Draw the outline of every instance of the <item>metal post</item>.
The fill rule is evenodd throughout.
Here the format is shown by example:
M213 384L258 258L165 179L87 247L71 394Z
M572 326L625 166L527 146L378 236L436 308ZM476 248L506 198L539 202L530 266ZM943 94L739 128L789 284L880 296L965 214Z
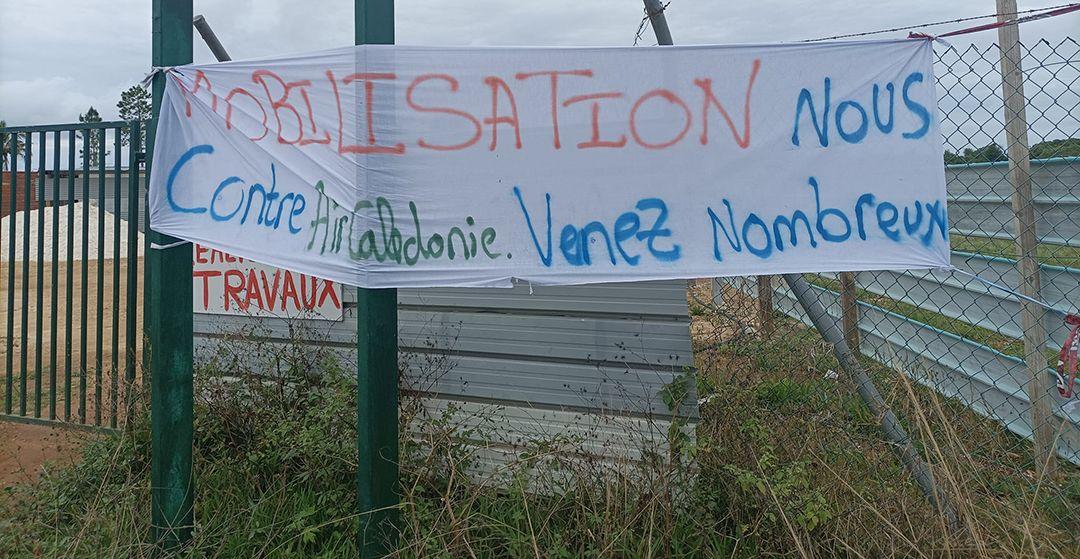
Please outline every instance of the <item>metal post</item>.
M203 15L196 15L193 19L192 25L199 33L218 62L224 62L232 60L206 20Z
M783 274L784 279L823 338L833 346L835 355L841 367L856 383L858 393L873 415L878 418L883 432L904 466L913 477L928 500L944 515L952 527L959 523L955 512L935 483L931 472L918 454L906 432L848 346L835 321L827 313L824 307L814 296L809 285L800 274ZM644 0L648 9L650 0ZM669 33L669 39L667 45L671 45Z
M357 333L358 337L357 401L358 457L357 485L359 509L363 515L358 536L362 557L383 557L396 548L398 495L396 491L398 480L398 423L397 314L397 298L395 289L368 290L358 289ZM356 44L393 44L393 0L356 1ZM202 15L194 17L193 24L220 62L231 59Z
M645 8L659 45L673 45L673 41L666 20L664 13L666 6L659 0L644 0Z
M357 486L359 511L362 516L358 537L362 558L381 557L396 549L398 529L398 378L397 355L397 293L395 289L358 289L357 332L358 367L357 372L357 435L358 457ZM394 44L394 0L355 0L355 44Z
M209 48L215 57L219 62L230 61L231 58L210 27L202 14L194 16L193 25Z
M127 289L125 336L125 344L126 348L124 393L125 413L125 430L130 430L133 426L134 411L132 390L136 376L137 343L138 337L137 323L139 290L137 289L139 273L138 263L139 203L139 164L143 146L141 126L140 121L131 121L129 130L128 214L128 250Z
M784 279L811 320L826 342L833 346L835 355L841 367L855 382L858 393L873 415L879 419L880 427L904 466L913 477L928 500L945 515L950 525L955 525L958 520L955 512L947 502L945 496L936 485L931 472L919 455L906 432L848 346L834 319L830 317L824 307L815 296L810 286L800 274L784 274Z
M193 352L192 249L188 242L169 248L153 248L146 253L147 271L151 279L147 295L150 311L147 317L150 341L152 450L151 473L152 538L157 544L166 549L174 549L190 541L194 521L193 508L194 492L192 472L193 410L192 357ZM190 63L192 59L192 0L153 0L152 33L152 65L163 67ZM151 153L165 80L161 73L154 77L153 98L153 119L149 124L147 153ZM170 246L178 240L149 230L151 246Z
M1018 25L1006 25L998 29L1006 137L1009 162L1009 175L1013 188L1012 204L1015 220L1016 241L1018 254L1019 292L1029 298L1040 300L1040 271L1036 255L1037 244L1029 162L1028 130L1018 29ZM1051 473L1055 470L1054 433L1051 411L1051 381L1047 371L1047 359L1044 353L1046 335L1043 309L1030 301L1021 300L1021 319L1024 335L1024 351L1028 380L1027 390L1031 408L1030 420L1034 438L1034 457L1039 473ZM1017 10L1016 0L997 0L998 21L1014 18Z

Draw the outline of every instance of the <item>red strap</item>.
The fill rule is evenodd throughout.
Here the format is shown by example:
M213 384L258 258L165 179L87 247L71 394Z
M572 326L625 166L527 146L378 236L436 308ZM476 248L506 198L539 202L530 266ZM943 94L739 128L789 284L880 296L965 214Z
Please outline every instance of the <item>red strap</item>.
M1019 18L1009 19L962 29L935 36L913 32L909 34L909 38L934 39L954 36L1002 27L1008 25L1023 23L1056 16L1067 14L1080 9L1080 3L1076 3L1060 8Z
M1080 349L1080 316L1070 314L1065 317L1065 324L1072 327L1060 351L1057 372L1057 387L1060 394L1063 398L1070 398L1074 393L1074 388L1078 370L1078 349Z

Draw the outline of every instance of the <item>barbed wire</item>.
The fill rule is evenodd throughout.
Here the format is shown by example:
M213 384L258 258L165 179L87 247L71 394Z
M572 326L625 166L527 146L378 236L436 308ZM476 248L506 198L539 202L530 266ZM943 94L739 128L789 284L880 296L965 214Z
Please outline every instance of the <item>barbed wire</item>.
M994 18L999 17L998 13L965 17L955 19L904 26L865 32L845 34L819 38L803 40L799 42L813 42L858 37L937 26L942 25L959 23L981 19ZM1080 5L1080 3L1069 3L1052 6L999 14L1007 17L1072 7Z
M969 16L945 20L889 28L870 31L837 35L803 40L798 42L814 42L867 36L932 27L990 18L996 18L1000 16L1011 17L1080 6L1078 1L1064 4L1021 10L999 14L995 13L973 16ZM671 2L669 1L661 6L655 13L650 13L648 8L643 8L643 16L640 21L634 37L633 46L639 46L651 17L665 12Z
M644 16L640 22L635 35L633 46L638 46L639 42L642 38L647 24L653 16L663 13L671 3L670 1L661 6L655 13L650 13L647 8L643 8Z

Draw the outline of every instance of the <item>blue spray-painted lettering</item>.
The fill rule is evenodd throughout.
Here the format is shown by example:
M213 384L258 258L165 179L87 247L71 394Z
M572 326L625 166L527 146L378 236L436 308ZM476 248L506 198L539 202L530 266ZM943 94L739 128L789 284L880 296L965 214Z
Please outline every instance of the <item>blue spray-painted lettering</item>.
M905 232L908 236L912 236L918 229L922 221L922 207L920 201L914 201L914 210L915 218L913 222L909 219L910 207L904 207L903 214L904 228Z
M841 102L838 106L835 117L836 121L836 128L842 139L847 142L852 144L859 143L866 137L868 130L868 116L864 108L858 103L851 100ZM845 131L843 124L843 115L848 108L854 108L859 113L859 124L854 132Z
M905 79L902 90L902 96L905 106L921 120L921 124L919 128L911 132L906 132L902 134L903 138L908 139L918 139L923 137L929 129L931 121L930 114L925 106L911 99L909 93L909 89L912 85L923 81L923 74L919 72L914 72Z
M784 241L780 229L781 225L787 227L789 232L789 242L792 247L798 247L798 238L795 226L800 220L805 224L811 247L816 247L817 245L810 222L806 214L801 210L795 210L790 219L783 215L778 215L773 223L773 231L776 238L776 249L782 252L784 249Z
M607 256L606 261L615 266L623 262L631 266L639 265L641 254L631 254L627 245L634 240L643 242L651 258L661 262L677 261L681 254L681 246L675 242L667 249L657 247L658 239L674 236L672 230L665 226L668 216L668 206L661 198L645 198L638 201L635 206L636 211L625 212L617 217L610 231L605 223L599 220L592 220L579 229L573 224L563 225L559 235L559 251L568 264L575 266L587 266L597 264L590 249L592 245L602 241ZM520 187L515 186L513 192L517 199L541 263L550 268L553 264L551 248L552 210L552 198L550 193L545 194L547 217L546 227L547 249L542 246L530 215L524 202ZM641 213L654 210L658 212L650 228L643 228Z
M640 240L647 240L647 248L654 258L660 261L673 261L679 259L681 248L679 244L673 244L670 250L657 250L654 245L655 239L659 237L669 237L673 235L670 229L663 227L668 215L668 210L664 201L658 198L648 198L640 200L635 207L640 211L657 210L659 213L651 229L638 232L636 236Z
M872 90L873 96L873 110L875 123L878 129L884 134L888 134L892 131L894 122L894 113L895 87L890 81L885 87L889 94L888 113L888 119L887 123L882 121L880 117L878 100L880 91L879 85L875 83Z
M875 205L876 201L875 195L870 193L863 193L857 200L855 206L855 211L859 238L866 241L867 237L864 226L863 206L867 206L869 207Z
M592 263L589 248L592 233L599 233L603 238L609 257L610 263L613 265L617 264L616 258L613 249L611 239L604 225L598 221L593 221L581 228L580 235L581 249L580 251L584 264L588 265Z
M947 207L939 200L926 203L927 212L929 216L929 228L921 239L924 245L928 246L932 243L934 230L936 224L942 241L947 240L947 232L948 226L947 221Z
M811 121L817 134L821 147L827 147L829 143L828 130L828 116L830 108L830 99L831 79L827 77L824 80L824 104L820 126L819 126L812 93L806 88L802 89L797 100L794 125L794 129L792 137L792 143L797 146L800 146L799 131L799 126L801 118L801 114L804 104L808 106Z
M827 208L823 211L821 207L819 186L817 180L813 177L809 177L809 184L813 190L816 210L816 229L824 240L831 242L842 242L848 239L851 233L851 228L850 221L844 213L836 208ZM830 215L840 219L844 226L844 233L840 234L836 234L828 231L825 226L824 218Z
M876 224L884 237L896 242L904 242L904 237L917 238L928 247L936 239L947 240L947 218L945 204L939 200L903 203L903 228L899 223L901 216L900 206L892 202L880 200L871 192L858 195L853 205L845 209L822 206L822 189L816 177L809 177L808 182L813 194L813 209L807 212L799 208L771 219L772 227L768 226L770 218L754 211L747 212L740 222L731 204L726 198L721 201L727 208L727 223L711 208L706 208L712 227L714 260L723 261L723 246L727 246L735 253L741 252L744 244L750 253L764 260L787 250L812 250L819 246L816 236L826 243L843 243L855 240L865 240L874 235L866 230ZM805 227L807 243L800 244L799 231ZM814 218L810 220L812 210Z
M201 214L207 211L207 207L195 207L189 208L183 207L176 203L173 196L173 189L176 178L181 168L197 155L202 154L211 154L215 151L212 145L205 144L194 146L187 150L176 162L168 174L166 185L166 196L167 202L173 211L179 213L186 213Z
M271 187L268 192L260 182L252 183L248 189L241 188L247 182L239 176L230 176L220 181L213 191L205 206L181 207L173 198L173 189L178 175L182 168L197 155L214 153L213 146L206 144L194 146L186 151L177 161L170 170L166 184L166 198L171 209L176 212L200 214L209 212L209 217L215 222L230 222L244 210L239 219L239 225L245 225L255 202L255 195L259 193L260 199L256 208L257 218L256 223L274 229L280 228L282 215L288 210L287 229L292 234L298 234L302 229L293 223L293 219L302 214L307 205L303 194L292 192L280 193L276 191L276 166L270 164ZM239 198L235 208L227 212L219 211L218 204L224 202L226 192L231 190L234 185L239 185ZM203 192L198 189L192 189L198 192Z
M235 209L230 213L226 215L222 215L216 211L216 205L224 190L229 186L236 183L243 184L243 180L235 176L231 176L222 181L216 189L210 204L210 216L216 221L227 221L233 217L239 211L242 206L242 198Z
M723 260L722 253L719 246L719 238L717 228L723 231L725 237L729 244L735 252L742 252L742 244L734 223L733 209L729 201L726 198L721 201L726 207L734 238L729 234L726 228L711 207L706 208L711 221L713 234L713 245L714 257L718 262Z
M560 242L559 246L562 253L567 262L575 266L579 266L584 264L584 259L581 253L582 248L577 228L572 225L566 225L562 230L560 236Z
M742 236L746 244L747 250L759 258L766 259L771 256L773 243L769 233L769 229L761 218L752 211L744 222L742 230ZM756 247L750 242L749 229L752 225L757 227L761 230L764 237L765 243L764 247Z
M537 251L544 266L550 267L552 263L551 208L551 197L550 193L545 193L546 209L546 239L547 247L546 251L540 246L540 242L536 235L530 216L523 200L519 186L513 186L513 192L518 200L531 236Z
M635 212L625 212L616 219L614 230L615 246L624 260L631 266L636 266L640 259L640 255L628 255L622 244L622 243L634 238L639 230L640 226L640 219Z
M302 215L306 207L306 201L302 195L297 195L294 199L294 203L288 218L288 228L291 234L296 234L300 233L302 229L293 224L293 218Z
M898 229L893 228L897 222L899 214L895 205L889 202L882 202L877 205L876 212L879 229L891 240L899 242L900 240ZM889 217L884 217L887 212Z
M883 119L881 104L882 86L876 82L870 85L869 91L858 91L852 96L862 98L839 98L836 110L831 110L833 77L824 77L821 104L815 104L815 94L808 88L800 89L796 102L792 139L792 145L801 146L800 127L807 116L813 125L820 147L828 147L830 143L830 121L842 141L849 144L858 144L867 139L870 131L867 103L871 106L875 127L882 135L893 133L895 121L894 107L896 86L891 82L884 83L884 90L888 92L887 120ZM920 123L915 130L902 133L903 139L921 139L927 134L931 123L931 114L925 105L912 98L912 87L925 81L922 72L912 72L905 77L901 90L904 106Z

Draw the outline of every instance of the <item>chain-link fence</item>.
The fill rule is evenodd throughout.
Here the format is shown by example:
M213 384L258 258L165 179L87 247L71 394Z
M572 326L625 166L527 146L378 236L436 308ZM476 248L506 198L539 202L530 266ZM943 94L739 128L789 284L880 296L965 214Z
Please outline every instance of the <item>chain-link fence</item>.
M954 48L937 44L937 84L944 142L953 266L961 271L892 271L805 275L814 293L835 320L933 472L937 486L974 534L978 523L1011 521L1013 507L1045 521L1046 529L1076 536L1076 519L1080 518L1080 398L1067 365L1058 376L1058 354L1070 331L1063 318L1080 305L1080 65L1080 43L1072 38L1020 47L1023 98L1003 97L1001 55L997 45ZM908 525L907 535L919 531L921 517L931 531L937 522L932 509L918 509L919 492L898 462L846 376L781 277L721 279L713 283L711 303L703 285L695 286L695 340L706 387L702 404L703 428L724 450L729 470L739 463L775 487L802 474L832 481L773 496L812 516L818 498L825 514L856 532L881 528L883 519ZM1007 105L1015 112L1025 97L1030 196L1016 188L1026 179L1018 155L1026 151L1006 133ZM1022 235L1017 227L1026 223L1022 210L1030 208L1034 235ZM1016 293L1027 293L1053 308L1045 311ZM963 273L967 272L1016 292L1012 294ZM1023 256L1031 256L1032 273L1024 275ZM1042 320L1023 318L1032 310L1041 310Z

